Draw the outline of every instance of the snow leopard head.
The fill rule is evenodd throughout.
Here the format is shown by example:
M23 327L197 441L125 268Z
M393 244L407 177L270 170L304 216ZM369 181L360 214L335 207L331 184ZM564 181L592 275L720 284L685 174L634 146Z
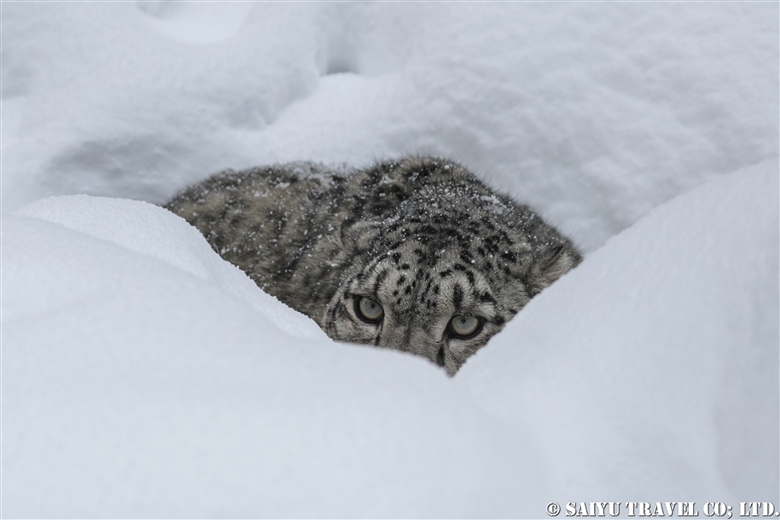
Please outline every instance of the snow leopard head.
M429 203L385 221L346 223L342 232L342 245L350 261L343 273L337 291L325 308L320 324L329 336L337 340L368 344L405 351L425 357L445 368L449 375L454 375L470 356L483 346L534 296L578 263L581 257L567 239L548 228L530 238L527 230L545 226L535 215L512 213L511 208L499 213L470 208L458 211L451 207L439 212L431 210Z

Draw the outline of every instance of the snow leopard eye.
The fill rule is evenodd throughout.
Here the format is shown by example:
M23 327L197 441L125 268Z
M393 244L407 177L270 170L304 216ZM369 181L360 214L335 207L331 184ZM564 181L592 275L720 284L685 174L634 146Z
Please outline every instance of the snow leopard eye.
M482 323L480 319L472 316L467 316L459 315L452 318L450 322L450 329L452 336L458 339L468 339L477 335L482 330Z
M368 297L360 297L355 300L355 310L358 317L367 322L374 324L379 322L382 318L384 314L383 308L379 303Z

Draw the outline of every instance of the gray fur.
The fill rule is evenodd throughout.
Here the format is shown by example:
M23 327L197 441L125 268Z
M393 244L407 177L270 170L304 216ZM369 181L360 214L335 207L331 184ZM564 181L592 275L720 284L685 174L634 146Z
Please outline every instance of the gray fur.
M331 338L412 352L444 366L451 376L534 296L580 262L582 257L570 240L542 221L531 209L491 190L462 166L443 158L417 156L382 162L363 170L335 170L311 163L296 163L220 173L178 194L164 206L200 230L217 253L246 272L260 288L316 321ZM450 320L455 316L477 317L480 330L472 337L456 335ZM375 324L360 317L359 302L363 296L381 304L384 314Z

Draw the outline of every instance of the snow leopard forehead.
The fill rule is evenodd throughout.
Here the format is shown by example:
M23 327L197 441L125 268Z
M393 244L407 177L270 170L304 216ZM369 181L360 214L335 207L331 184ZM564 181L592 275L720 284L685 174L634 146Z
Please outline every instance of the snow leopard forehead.
M501 314L513 314L516 310L504 309L497 299L500 295L502 285L508 282L506 273L496 270L495 263L490 253L483 257L472 254L471 248L465 249L461 245L434 240L427 244L422 240L414 238L393 245L383 256L352 279L348 285L352 293L364 288L391 308L393 314L409 322L428 323L431 318L440 315L448 318L457 313L466 312L477 315L501 325L507 318Z

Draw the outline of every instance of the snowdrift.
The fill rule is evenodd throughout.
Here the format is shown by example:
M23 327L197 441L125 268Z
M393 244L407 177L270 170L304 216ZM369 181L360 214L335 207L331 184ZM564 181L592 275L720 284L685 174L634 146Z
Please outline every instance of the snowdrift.
M778 340L778 5L770 3L455 3L353 4L301 3L3 3L2 162L2 515L21 517L543 517L548 502L705 501L778 501ZM243 273L221 260L192 227L155 204L216 170L298 159L364 165L375 158L416 152L448 155L539 210L587 251L584 263L537 297L451 379L426 360L397 352L331 342L312 322L259 290Z
M10 516L532 516L541 514L546 499L584 500L596 496L652 501L679 496L702 501L714 495L730 501L745 495L771 498L777 489L778 351L778 184L774 163L730 176L666 204L613 240L535 300L451 380L429 361L399 352L330 342L305 318L265 295L242 273L219 258L193 228L165 210L142 202L81 196L46 198L5 219L4 225L4 512Z

